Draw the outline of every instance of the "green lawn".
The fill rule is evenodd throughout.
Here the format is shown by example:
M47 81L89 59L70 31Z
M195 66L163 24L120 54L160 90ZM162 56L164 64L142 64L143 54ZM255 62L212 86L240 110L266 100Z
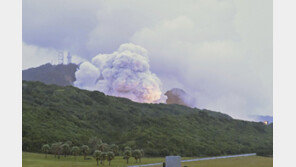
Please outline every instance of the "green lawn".
M273 158L256 156L251 156L249 157L240 157L223 159L211 160L200 161L192 162L182 163L182 166L195 167L272 167L273 165Z
M83 156L78 156L75 161L74 156L63 157L62 155L60 159L54 158L54 156L52 155L48 155L46 159L44 154L31 153L23 152L22 155L22 163L23 167L96 167L96 161L90 156L87 157L92 159L90 160L83 160ZM111 162L111 167L123 167L127 166L126 161L123 157L118 156L113 160ZM142 163L140 164L145 164L161 162L164 161L164 158L142 158ZM130 158L129 161L129 165L136 165L135 160L134 158ZM105 166L108 166L108 161L105 161Z
M54 156L49 154L47 158L44 157L44 154L31 153L23 152L22 163L24 167L96 167L96 161L89 156L90 160L83 160L82 156L77 157L76 159L72 156L66 158L62 156L60 159L54 158ZM195 162L182 163L182 166L195 167L272 167L272 158L261 157L257 156L251 156L253 157L248 157L230 158L226 159L210 160ZM118 156L111 162L111 167L123 167L127 166L126 162L123 158ZM147 164L152 163L163 162L165 158L142 158L142 164ZM130 158L129 165L136 165L134 158ZM108 162L106 160L105 165L106 167L108 166ZM187 157L185 159L191 159L193 158Z

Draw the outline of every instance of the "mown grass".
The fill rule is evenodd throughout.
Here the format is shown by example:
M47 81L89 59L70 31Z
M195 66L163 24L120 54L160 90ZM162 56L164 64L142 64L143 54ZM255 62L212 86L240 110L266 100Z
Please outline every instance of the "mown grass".
M76 160L74 156L67 156L65 159L62 155L60 159L55 158L54 155L48 155L46 159L44 154L32 153L23 152L22 155L22 163L23 167L96 167L96 161L90 156L87 157L91 159L89 160L83 160L83 156L78 156L77 155ZM163 162L165 158L142 158L142 163L136 163L135 159L134 158L130 158L129 160L129 164L127 165L146 164L152 163ZM126 162L127 161L120 156L116 156L114 160L111 161L111 167L123 167L127 166ZM107 161L105 161L105 165L103 166L109 166Z
M23 152L23 156L22 161L23 167L96 167L96 162L93 158L89 156L90 160L83 160L83 156L77 156L75 160L74 156L62 157L59 160L52 155L48 155L46 159L44 154L31 153ZM273 159L270 157L250 156L252 157L241 157L224 159L210 160L182 163L182 167L184 166L191 167L273 167ZM136 163L134 158L130 158L128 165L134 165L154 163L163 162L165 158L143 158L141 163ZM127 167L126 161L122 157L118 156L111 162L111 167ZM106 160L104 166L109 166ZM190 157L185 157L184 159L193 159Z
M272 167L273 165L273 158L267 157L253 156L249 156L251 157L240 157L223 159L209 160L192 162L182 163L182 166L195 167Z

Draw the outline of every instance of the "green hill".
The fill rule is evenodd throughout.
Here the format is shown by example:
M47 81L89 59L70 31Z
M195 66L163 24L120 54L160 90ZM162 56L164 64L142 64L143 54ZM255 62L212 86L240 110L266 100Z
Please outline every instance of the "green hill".
M38 82L23 81L22 89L23 103L23 109L22 113L23 117L23 151L39 152L42 144L70 140L76 145L87 144L90 137L97 136L101 138L104 142L117 144L122 148L127 145L133 148L143 148L146 156L162 156L170 154L178 154L184 156L196 156L246 153L257 152L264 150L272 150L272 135L273 131L272 124L267 126L257 122L251 122L233 119L228 115L217 112L195 109L179 105L135 103L127 99L107 96L100 92L83 90L70 86L65 87L54 85L48 85Z

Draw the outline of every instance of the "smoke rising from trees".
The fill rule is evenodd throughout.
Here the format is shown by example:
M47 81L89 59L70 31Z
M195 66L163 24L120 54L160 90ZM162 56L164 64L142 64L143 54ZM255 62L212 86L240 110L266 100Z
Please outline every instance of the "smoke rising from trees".
M85 62L80 65L79 70L75 73L76 79L74 85L80 88L91 90L96 90L101 91L108 95L128 98L132 100L137 102L148 103L153 103L164 102L165 98L161 91L162 83L156 75L150 71L149 60L147 54L147 50L137 45L131 43L121 44L118 50L110 54L100 54L94 57L91 62Z

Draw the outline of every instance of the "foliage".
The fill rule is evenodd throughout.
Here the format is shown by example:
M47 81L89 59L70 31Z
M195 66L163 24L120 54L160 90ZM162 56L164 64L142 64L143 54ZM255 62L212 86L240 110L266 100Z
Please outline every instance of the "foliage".
M104 165L104 163L107 158L107 152L102 152L100 157L101 163L102 164Z
M110 150L107 152L103 152L100 150L96 150L93 152L93 156L97 163L97 166L99 166L99 162L104 165L105 160L109 161L109 166L111 165L111 161L115 158L115 154L112 150L118 151L118 146L114 144L110 145L106 143L102 143L99 148L103 150ZM74 156L76 161L76 156L79 154L80 150L78 146L73 146L71 150L69 144L73 143L70 141L68 141L64 143L60 142L53 143L52 146L54 153L54 154L58 154L58 159L61 153L63 153L66 159L66 157L70 154L70 151ZM86 145L82 145L81 147L81 151L83 154L84 160L86 160L86 156L88 155L90 148ZM135 157L137 163L142 156L142 150L135 150L133 153L134 158ZM50 146L46 144L42 146L41 150L46 153L46 159L47 157L47 153L49 152ZM92 137L89 141L93 141L88 143L96 147L98 145L94 145L94 140L103 142L97 138ZM125 147L128 152L132 152L132 151L130 147ZM126 154L128 158L127 157L127 162L128 164L128 159L130 156L130 154Z
M124 150L125 145L133 149L142 148L145 152L145 156L180 155L183 156L209 156L258 152L265 148L272 150L272 143L273 129L272 124L266 125L259 123L233 119L228 115L207 110L203 110L177 105L136 103L124 98L119 98L105 95L100 92L83 90L70 86L63 87L55 85L48 85L38 82L33 82L23 81L22 103L23 111L23 127L23 146L22 144L23 151L40 152L41 146L45 143L53 143L57 141L66 141L71 140L73 145L82 145L89 142L89 137L96 136L107 143L113 143L119 146L119 150ZM118 153L122 156L122 151Z
M137 164L138 160L142 161L141 160L142 155L143 157L141 150L137 149L132 152L132 155L135 159Z
M109 151L111 151L116 155L118 155L119 149L119 147L115 144L111 144L110 147Z
M76 156L75 157L75 159L78 154L79 156L80 150L78 146L73 146L71 150L72 155Z
M63 143L65 144L61 145L62 149L62 153L63 153L65 157L69 154L70 154L70 147L68 143Z
M109 147L107 143L101 143L98 148L99 150L103 152L108 150L108 146Z
M50 150L50 146L48 144L44 144L42 147L42 152L44 152L46 157L47 157L47 153L48 154Z
M127 149L124 151L124 159L126 159L128 165L129 159L132 155L130 154L132 154L131 150Z
M92 136L89 140L89 142L88 142L92 151L91 152L95 151L95 150L99 149L99 147L102 143L102 141L99 137L95 136L93 138Z
M58 156L59 159L60 157L60 156L62 153L62 144L64 143L60 142L55 142L57 143L53 143L51 147L51 152L56 156L54 157Z
M64 143L67 144L70 148L72 145L72 141L69 140Z
M81 148L81 152L83 153L84 157L85 160L86 158L86 157L89 151L89 147L86 145L82 145Z
M124 151L129 150L131 151L131 148L129 146L125 146L127 147L124 147Z
M273 156L273 151L272 146L268 146L268 145L264 147L263 145L259 150L258 148L257 155L262 156L269 156L267 157L272 156Z
M111 151L107 152L107 159L109 163L109 167L111 165L111 161L115 158L115 154Z
M97 166L100 164L98 163L101 158L101 153L102 155L101 151L97 150L95 150L93 156L96 160L97 164Z

